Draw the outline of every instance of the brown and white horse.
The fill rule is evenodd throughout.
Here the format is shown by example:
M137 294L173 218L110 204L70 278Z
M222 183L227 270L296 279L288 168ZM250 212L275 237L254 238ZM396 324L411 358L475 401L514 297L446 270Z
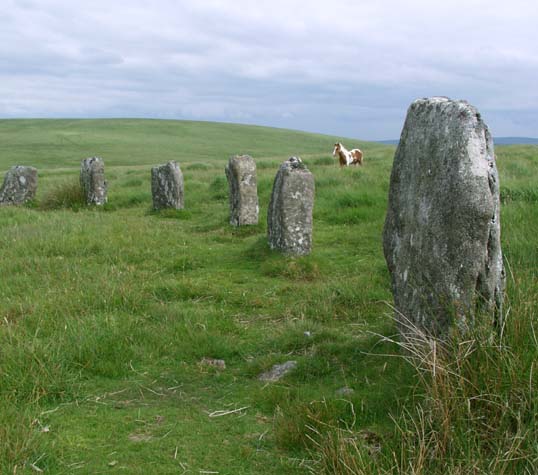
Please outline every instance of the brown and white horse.
M362 165L363 161L363 152L359 149L353 149L349 151L340 143L336 143L333 152L333 156L338 158L341 167L345 166L356 165Z

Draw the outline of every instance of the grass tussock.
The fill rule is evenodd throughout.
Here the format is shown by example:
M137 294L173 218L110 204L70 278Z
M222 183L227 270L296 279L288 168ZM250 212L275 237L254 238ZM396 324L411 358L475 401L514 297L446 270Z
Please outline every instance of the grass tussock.
M151 209L148 214L162 219L179 220L190 220L192 217L192 212L185 209L181 209L167 208L165 209L157 210Z
M12 400L5 400L0 415L0 473L17 473L17 470L23 471L25 463L21 461L30 460L35 456L36 438L38 438L39 430L43 431L37 420L32 421L32 417Z
M519 188L501 187L500 194L501 203L505 203L513 201L521 201L530 203L534 203L538 202L538 191L535 187L523 188Z
M283 448L290 449L297 449L306 447L315 448L317 444L312 434L319 434L328 429L344 428L353 426L355 416L353 404L343 399L331 399L327 400L313 401L306 403L299 401L291 401L278 407L275 417L275 438L278 445Z
M66 209L78 210L85 205L85 199L83 191L79 181L77 180L71 180L58 184L47 193L42 199L40 203L40 208L45 210Z
M280 255L278 259L270 259L262 264L261 269L263 274L272 277L281 277L292 280L299 281L313 281L321 276L321 272L319 263L309 257L291 258L281 258Z
M216 176L212 181L209 186L209 191L213 200L226 200L228 197L228 185L226 177L222 176Z
M395 417L395 431L384 441L379 450L365 445L356 430L336 428L328 431L314 430L315 449L311 452L317 461L315 473L359 475L375 473L382 474L533 474L538 460L538 393L536 389L536 362L538 358L538 343L535 312L527 305L529 298L536 299L538 295L522 295L517 293L501 335L493 334L490 328L477 328L473 334L455 336L448 341L443 341L427 336L413 328L415 336L404 341L392 341L401 348L400 356L414 368L418 383L415 390L415 404L402 409L400 415Z

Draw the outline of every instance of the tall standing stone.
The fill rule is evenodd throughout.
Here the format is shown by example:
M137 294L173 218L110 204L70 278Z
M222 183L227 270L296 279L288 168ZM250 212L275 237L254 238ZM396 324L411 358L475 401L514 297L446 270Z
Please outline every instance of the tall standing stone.
M0 189L0 205L20 205L35 198L35 196L37 189L37 169L26 166L13 166L7 173L4 179L3 185Z
M247 155L231 157L225 169L229 187L230 224L235 226L250 225L254 225L258 223L258 215L259 211L257 189L256 165L253 159Z
M92 205L104 205L107 201L107 184L104 173L104 163L102 159L97 157L91 157L83 160L81 164L80 181L81 185L87 204Z
M291 157L281 165L275 178L268 213L268 239L270 248L279 250L289 255L305 255L311 253L312 239L312 216L315 190L314 177L298 157Z
M153 204L155 210L167 208L182 209L184 206L184 185L183 176L178 163L173 160L163 165L153 167L151 171L151 181Z
M439 336L446 336L453 322L464 331L472 326L477 315L491 314L495 323L500 318L504 287L504 274L500 238L500 211L499 180L495 162L493 140L487 127L477 110L466 102L435 97L415 101L409 109L394 160L390 183L389 202L383 235L384 254L391 274L396 316L402 335L413 334L418 330Z

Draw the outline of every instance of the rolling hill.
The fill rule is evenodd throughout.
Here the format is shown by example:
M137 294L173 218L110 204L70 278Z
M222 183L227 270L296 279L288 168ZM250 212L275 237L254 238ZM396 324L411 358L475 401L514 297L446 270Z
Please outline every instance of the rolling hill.
M318 154L324 150L330 156L336 140L342 141L352 147L364 147L365 142L348 139L266 127L206 122L175 121L136 119L85 119L62 120L33 119L29 120L0 120L0 166L4 168L17 164L26 164L41 168L79 167L81 159L93 156L103 157L106 164L117 166L132 166L161 163L171 160L182 162L202 162L227 159L234 154L250 154L262 158L279 157L283 160L293 155Z

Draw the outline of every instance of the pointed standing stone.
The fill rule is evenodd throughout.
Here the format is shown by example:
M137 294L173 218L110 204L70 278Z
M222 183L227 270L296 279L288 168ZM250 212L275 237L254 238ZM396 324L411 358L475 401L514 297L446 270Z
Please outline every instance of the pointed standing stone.
M35 198L36 190L37 192L37 169L26 166L14 166L7 172L2 186L0 189L0 205L20 205Z
M104 205L107 201L107 184L104 173L104 163L102 159L97 157L93 157L82 160L81 164L80 181L87 205Z
M268 239L270 248L279 250L286 254L295 255L305 255L311 253L312 239L312 216L315 190L314 177L298 157L291 157L281 165L275 178L268 213Z
M163 165L153 167L151 171L151 177L153 204L155 210L167 208L184 209L184 185L183 176L178 163L173 160Z
M256 165L253 159L247 155L231 157L225 169L229 187L230 224L235 226L250 225L254 225L258 223L258 215L259 209L257 191Z
M466 102L436 97L414 101L409 109L394 160L390 183L389 202L383 235L384 254L391 274L396 316L402 334L411 334L418 330L445 337L454 322L464 331L473 325L475 316L482 312L493 314L498 324L504 288L504 274L500 238L500 210L499 181L491 135L477 110Z

